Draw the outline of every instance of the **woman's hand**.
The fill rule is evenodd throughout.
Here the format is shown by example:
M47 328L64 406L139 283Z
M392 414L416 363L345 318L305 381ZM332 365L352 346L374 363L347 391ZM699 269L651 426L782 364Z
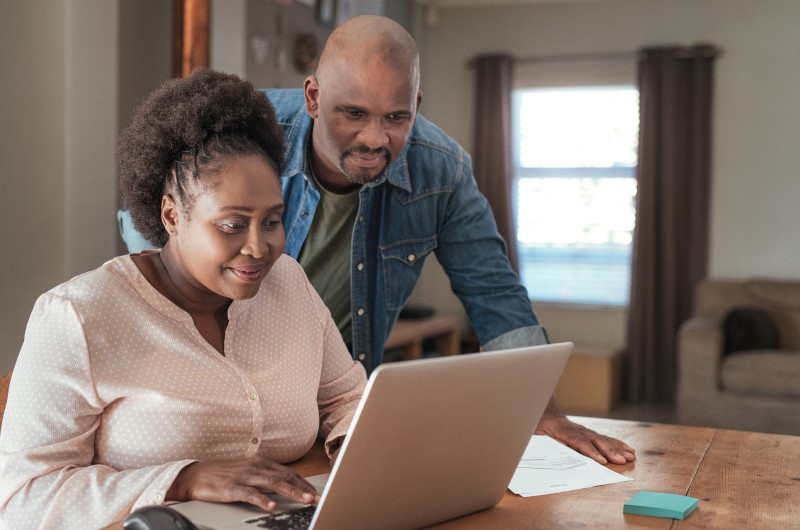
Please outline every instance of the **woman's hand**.
M316 504L321 499L315 488L294 470L263 457L255 457L247 459L234 461L195 462L186 467L179 473L166 495L166 500L175 501L201 500L216 502L245 502L266 510L272 510L276 504L265 493L276 493L300 503Z

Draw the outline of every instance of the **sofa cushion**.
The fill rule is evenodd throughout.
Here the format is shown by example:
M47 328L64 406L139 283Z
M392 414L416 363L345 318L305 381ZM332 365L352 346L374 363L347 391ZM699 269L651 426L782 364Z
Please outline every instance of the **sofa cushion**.
M779 349L778 333L774 323L767 312L756 307L739 307L730 310L723 321L724 345L724 353L729 354L734 352L758 350L775 350Z
M792 352L772 350L756 350L745 352L739 352L724 358L721 368L720 377L723 389L743 394L757 395L767 397L800 398L800 352Z

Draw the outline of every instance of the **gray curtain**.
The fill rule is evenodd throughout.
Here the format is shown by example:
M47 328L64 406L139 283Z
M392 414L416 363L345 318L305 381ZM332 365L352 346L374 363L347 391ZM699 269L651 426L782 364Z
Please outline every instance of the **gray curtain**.
M709 217L711 114L714 57L718 54L713 46L703 45L690 48L649 48L641 51L639 60L640 124L637 207L632 266L632 280L629 313L627 398L634 402L669 403L674 401L676 378L676 333L681 323L691 316L695 285L706 275Z
M476 104L475 111L475 144L473 150L473 168L478 187L490 204L501 236L506 243L508 257L513 269L519 273L516 243L516 231L512 200L513 194L513 181L511 99L513 60L509 55L486 55L477 57L472 63L477 72Z

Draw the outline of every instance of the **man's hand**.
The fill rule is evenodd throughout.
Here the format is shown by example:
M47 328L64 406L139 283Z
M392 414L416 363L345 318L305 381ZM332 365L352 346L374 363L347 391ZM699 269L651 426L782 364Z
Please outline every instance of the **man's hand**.
M217 502L245 502L259 507L265 510L272 510L276 504L265 493L276 493L300 503L316 504L321 499L316 489L294 470L261 456L236 461L219 462L196 462L184 468L178 475L166 495L166 500L201 500Z
M592 430L569 420L561 410L554 396L553 396L536 429L535 434L547 435L575 450L593 459L602 464L612 463L617 464L623 464L635 460L635 449L620 440L599 434Z

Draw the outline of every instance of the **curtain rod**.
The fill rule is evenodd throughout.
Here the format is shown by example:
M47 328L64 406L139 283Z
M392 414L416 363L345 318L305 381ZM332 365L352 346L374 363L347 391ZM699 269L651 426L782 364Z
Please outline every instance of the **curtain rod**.
M498 55L508 55L511 59L513 63L543 63L566 62L586 62L616 60L635 60L638 56L638 52L613 52L609 53L570 54L564 54L540 56L515 57L508 54L498 53ZM478 58L484 55L479 55L468 61L468 66L474 67Z
M538 63L561 62L587 62L611 60L628 60L638 58L638 52L609 52L607 53L571 54L565 54L542 56L512 57L513 62L518 63Z
M651 48L644 48L636 51L618 52L604 52L580 54L561 54L537 56L528 56L518 57L510 56L513 63L545 63L568 62L586 62L603 61L626 60L635 60L639 58L643 52ZM707 44L699 44L691 47L673 46L676 48L683 48L682 52L677 54L678 58L705 57L716 57L722 54L722 50L715 46ZM478 56L467 62L470 67L474 67Z

